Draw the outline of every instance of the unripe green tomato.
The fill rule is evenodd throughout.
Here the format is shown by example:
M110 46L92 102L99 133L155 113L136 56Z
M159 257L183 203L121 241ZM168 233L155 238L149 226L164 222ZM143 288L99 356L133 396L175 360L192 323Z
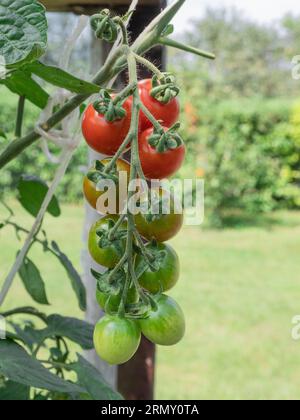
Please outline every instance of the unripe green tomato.
M108 268L114 268L122 257L118 254L113 246L105 248L101 248L99 245L100 238L97 234L97 230L100 229L106 230L108 233L109 229L109 221L113 219L116 223L119 217L111 215L103 218L98 221L91 227L89 235L88 246L90 254L95 261L96 262L101 265ZM127 229L127 224L123 223L119 229ZM124 240L123 243L124 252L125 252L126 240Z
M96 298L98 303L100 307L104 310L107 302L109 298L109 306L112 311L117 311L119 307L121 300L121 298L122 294L116 295L109 295L104 293L97 289L96 294ZM134 286L131 286L128 291L127 300L126 304L134 304L138 302L139 298L138 292Z
M166 255L160 263L160 267L158 271L152 271L149 267L139 279L140 285L145 289L154 294L161 293L169 290L175 286L179 279L180 271L180 264L178 256L174 249L170 245L166 244L159 243L155 246L148 244L147 247L148 251L155 250L164 251ZM141 260L141 255L137 259L137 264L139 264Z
M125 363L133 357L139 346L141 338L141 331L138 322L117 316L106 315L98 321L95 327L94 336L94 343L95 349L100 358L112 365L117 365Z
M164 295L159 295L153 298L155 299L157 306L157 310L151 312L148 318L140 320L140 324L143 335L153 343L165 346L169 346L177 344L183 338L185 331L185 318L182 310L175 300L168 296Z

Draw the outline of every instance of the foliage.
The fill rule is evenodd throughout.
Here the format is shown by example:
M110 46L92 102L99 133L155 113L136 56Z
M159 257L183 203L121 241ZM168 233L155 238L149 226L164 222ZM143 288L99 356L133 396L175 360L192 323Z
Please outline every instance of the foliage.
M256 99L250 100L224 101L220 103L204 103L201 98L189 96L186 107L187 111L185 124L188 135L189 146L194 152L195 157L191 166L201 178L203 175L206 182L206 208L210 211L213 223L220 223L224 211L230 209L240 209L249 214L253 214L270 211L280 207L293 208L300 206L300 191L299 187L300 167L299 106L294 107L293 102L278 100L262 100Z
M172 56L172 61L177 71L181 73L187 87L192 87L197 79L197 86L205 97L209 95L220 100L224 99L257 95L262 97L297 96L298 92L295 80L291 78L291 61L293 57L299 54L299 48L300 36L299 32L300 18L295 16L287 16L280 22L271 25L258 23L253 21L236 9L208 8L203 16L191 23L183 37L193 45L202 45L216 54L217 58L216 62L204 62L196 57L189 57L184 53L175 51Z

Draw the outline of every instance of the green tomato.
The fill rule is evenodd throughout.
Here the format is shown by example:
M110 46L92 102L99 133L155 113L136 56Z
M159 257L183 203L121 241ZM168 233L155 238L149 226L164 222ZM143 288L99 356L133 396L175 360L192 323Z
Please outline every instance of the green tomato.
M175 300L168 296L164 295L159 295L154 298L157 304L157 310L151 312L148 318L140 320L141 330L145 337L154 343L165 346L169 346L177 344L183 337L185 332L185 318L182 310Z
M118 241L118 244L121 252L119 254L113 245L104 248L100 247L99 242L101 238L97 235L97 231L101 230L105 233L108 233L111 228L112 221L117 223L118 217L116 216L106 216L98 221L91 227L89 235L88 244L89 251L93 259L100 265L109 268L114 268L120 260L122 255L120 254L125 253L126 240ZM127 224L125 223L121 225L120 229L127 229Z
M170 245L166 244L159 243L155 245L149 244L148 243L147 248L156 258L156 262L159 268L158 271L152 271L150 266L139 279L140 285L145 289L154 294L161 293L171 289L175 286L179 279L180 271L180 264L178 256L174 249ZM142 256L137 257L137 265L142 264Z
M125 363L133 357L139 346L141 338L141 332L138 323L132 320L116 316L106 315L98 321L95 328L94 335L94 343L95 349L100 358L112 365L116 365Z
M121 300L122 293L118 295L109 295L104 293L97 289L96 294L96 298L98 303L100 307L104 310L108 300L109 300L109 306L111 310L115 312L118 311L118 310ZM139 298L138 292L134 286L131 286L128 291L127 300L126 304L134 304L138 302Z

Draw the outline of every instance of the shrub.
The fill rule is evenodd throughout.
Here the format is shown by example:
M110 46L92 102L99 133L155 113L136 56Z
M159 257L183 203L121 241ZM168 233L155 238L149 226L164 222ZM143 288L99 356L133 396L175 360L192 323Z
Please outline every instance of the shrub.
M193 156L195 156L192 167L199 175L203 174L206 182L206 207L213 221L220 223L223 215L228 209L239 209L249 214L255 214L269 211L279 208L294 208L300 206L300 191L299 187L300 171L300 107L288 101L259 99L227 101L220 103L204 103L199 99L194 99L187 101L185 130L188 134L188 146L194 150Z

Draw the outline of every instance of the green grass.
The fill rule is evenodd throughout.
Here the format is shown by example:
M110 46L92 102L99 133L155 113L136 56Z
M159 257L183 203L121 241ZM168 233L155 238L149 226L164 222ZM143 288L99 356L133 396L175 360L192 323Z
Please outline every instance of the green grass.
M247 226L239 229L228 228L221 231L203 230L199 228L185 228L173 243L179 254L182 262L181 282L171 293L182 305L187 317L187 331L185 339L173 348L158 348L156 395L157 399L300 399L300 373L299 358L300 344L291 340L291 318L300 312L299 262L300 248L300 213L284 213L271 218L267 223L252 227ZM44 256L35 246L31 254L32 258L39 263L46 282L49 298L52 304L51 311L58 311L67 315L81 316L63 270L50 255ZM79 207L66 206L60 219L56 220L47 216L45 226L51 238L55 238L79 269L83 210ZM0 284L13 261L16 251L16 239L10 229L0 231L1 250L0 257ZM17 278L6 303L4 308L32 304ZM20 222L27 226L33 221L21 211L17 210Z

